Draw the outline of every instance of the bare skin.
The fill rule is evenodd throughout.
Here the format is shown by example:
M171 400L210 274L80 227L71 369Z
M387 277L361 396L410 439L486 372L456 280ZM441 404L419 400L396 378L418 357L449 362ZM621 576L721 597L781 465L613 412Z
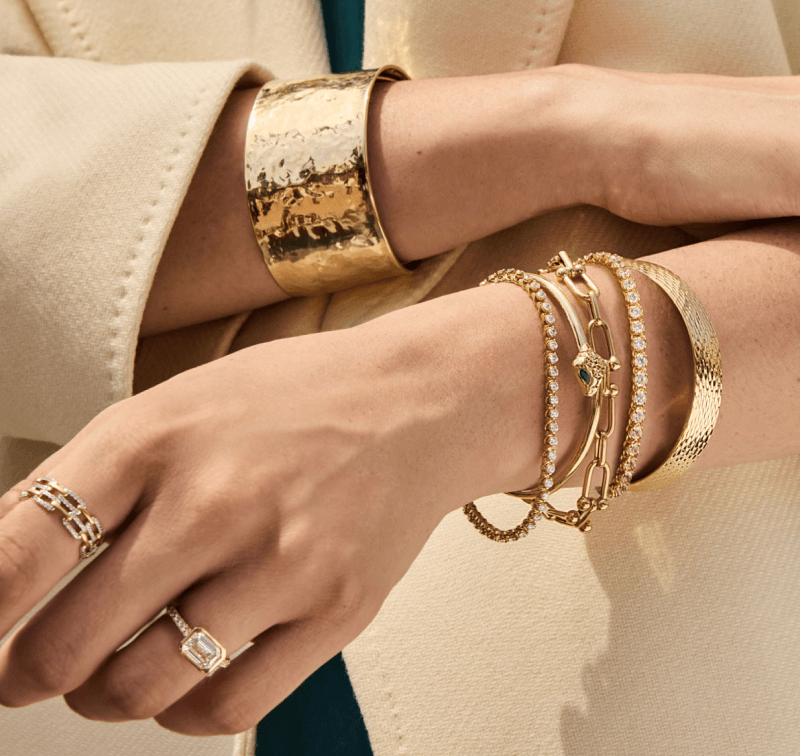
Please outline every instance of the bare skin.
M636 74L576 65L477 77L421 80L380 85L369 115L371 179L383 225L399 258L407 262L435 255L556 208L589 203L644 224L671 225L783 217L800 214L800 141L795 126L800 116L800 82L797 77L739 78L693 74ZM208 144L160 262L143 317L141 337L271 304L287 297L270 276L254 238L245 200L242 156L247 119L256 91L247 89L232 95Z
M517 286L501 285L469 289L395 312L354 328L256 345L181 374L105 410L0 500L0 636L6 632L76 565L77 548L56 517L17 497L37 476L52 475L95 503L112 545L0 648L0 704L19 707L60 694L82 716L111 722L153 717L167 729L197 736L247 730L367 626L443 516L476 497L531 485L538 477L544 395L540 330L534 307ZM718 332L724 362L725 398L716 428L696 470L800 453L795 419L799 415L800 317L790 282L800 280L800 223L795 218L646 257L683 277L705 305ZM629 169L611 160L597 193L630 217L659 211L663 223L699 222L785 213L795 198L763 168L773 149L755 143L734 162L713 147L725 131L711 123L705 154L716 169L730 171L723 199L693 163L680 173L695 140L664 144L648 136L637 142ZM691 396L691 356L680 319L668 299L637 273L650 343L647 423L641 453L642 471L658 465L679 433ZM174 653L175 629L163 616L122 651L116 649L176 598L189 623L201 619L231 651L254 639L256 646L208 680ZM575 446L586 417L575 383L564 376L559 437L567 448ZM638 78L568 66L578 85L597 75L605 86L642 87ZM627 321L620 307L608 306L608 315L627 375ZM681 89L692 108L702 108L711 90L704 84ZM596 274L604 303L619 297L609 273ZM670 184L674 194L654 199L648 185ZM399 194L397 243L402 250L403 198ZM202 258L209 276L216 265L211 244ZM461 231L445 229L439 243L448 248ZM465 235L489 233L483 217ZM773 115L775 140L781 140L782 119ZM796 96L779 94L775 103L794 103ZM671 185L658 170L678 171ZM407 248L414 248L416 229L408 229ZM219 308L231 295L220 285ZM742 161L753 168L745 185ZM702 102L690 99L700 85Z

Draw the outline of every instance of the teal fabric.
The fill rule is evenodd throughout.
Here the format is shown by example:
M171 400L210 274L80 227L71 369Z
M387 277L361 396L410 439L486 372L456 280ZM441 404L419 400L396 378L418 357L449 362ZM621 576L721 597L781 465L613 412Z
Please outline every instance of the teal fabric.
M342 654L338 654L313 674L296 690L264 718L257 727L256 756L373 756L366 728L346 668ZM332 73L341 73L361 70L363 48L364 0L321 0Z
M342 73L362 70L364 15L364 0L320 0L322 9L331 68L332 73Z
M338 654L319 669L259 723L256 738L256 756L373 756L366 728L348 676L342 654Z

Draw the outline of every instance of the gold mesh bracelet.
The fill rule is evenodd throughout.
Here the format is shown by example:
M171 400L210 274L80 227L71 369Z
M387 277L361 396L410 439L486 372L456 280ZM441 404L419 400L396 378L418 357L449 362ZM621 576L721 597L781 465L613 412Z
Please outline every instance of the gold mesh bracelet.
M670 298L677 308L684 322L691 342L694 365L694 392L691 408L678 441L666 459L656 470L639 480L630 482L628 489L633 491L652 490L666 486L684 474L706 446L716 424L721 404L722 378L722 362L718 338L707 311L694 293L682 279L664 267L643 260L626 260L625 264L630 268L640 272L659 286Z
M266 263L277 284L291 296L303 296L335 291L411 272L395 257L382 228L369 183L366 129L370 97L376 80L398 81L410 78L403 70L393 65L378 69L285 82L272 80L263 86L254 103L247 130L245 146L245 180L251 218L257 240Z

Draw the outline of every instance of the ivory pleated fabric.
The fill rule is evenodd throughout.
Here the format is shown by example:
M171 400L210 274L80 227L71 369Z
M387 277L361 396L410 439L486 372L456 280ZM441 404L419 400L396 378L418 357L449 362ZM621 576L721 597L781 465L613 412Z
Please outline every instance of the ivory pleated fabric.
M480 537L458 511L445 519L368 629L343 652L376 756L667 756L796 756L800 751L800 456L692 473L662 491L627 494L597 520L589 537L551 524L518 544L495 544ZM596 208L582 207L548 214L423 263L411 275L328 296L292 301L137 342L138 325L163 245L218 112L233 87L325 71L326 62L317 6L309 0L200 1L0 0L0 36L7 54L0 63L0 309L0 485L6 490L106 406L181 371L252 344L292 335L351 326L385 312L471 286L499 267L535 268L560 248L579 254L602 249L636 258L693 242L683 230L634 225ZM366 0L365 68L394 61L416 77L468 75L576 62L641 71L692 71L733 75L785 75L800 72L800 10L795 0L582 0L459 0ZM107 725L82 720L57 699L20 710L0 711L1 753L51 756L253 754L253 734L200 740L175 736L148 722ZM500 523L517 520L519 503L498 495L478 503ZM45 347L59 369L49 370L39 356ZM557 507L575 494L568 489L555 495Z

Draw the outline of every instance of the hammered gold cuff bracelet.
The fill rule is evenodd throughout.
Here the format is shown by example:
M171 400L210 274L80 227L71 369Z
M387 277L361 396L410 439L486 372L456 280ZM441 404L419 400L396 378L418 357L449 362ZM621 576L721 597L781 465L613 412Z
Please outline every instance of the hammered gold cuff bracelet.
M266 263L277 284L290 296L305 296L334 291L411 272L395 257L382 228L369 183L366 128L369 102L376 80L398 81L410 78L397 66L385 66L379 69L293 81L271 81L263 86L254 103L247 130L245 146L245 182L255 235Z

